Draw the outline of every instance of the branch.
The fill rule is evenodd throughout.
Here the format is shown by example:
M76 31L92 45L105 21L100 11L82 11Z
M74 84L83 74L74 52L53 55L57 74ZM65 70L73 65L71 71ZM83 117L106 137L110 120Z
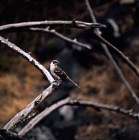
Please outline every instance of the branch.
M62 80L57 80L59 81L54 82L45 90L37 97L23 110L21 111L12 118L3 128L7 130L15 128L21 124L22 124L30 118L29 114L30 116L33 111L33 114L35 110L36 112L36 108L47 98L58 89L62 86L63 82Z
M0 39L1 43L5 44L6 45L13 50L23 57L33 65L47 78L50 83L51 83L55 80L53 78L46 68L43 66L33 58L29 55L31 54L25 52L14 44L0 36Z
M90 15L93 22L96 23L96 19L94 15L93 11L88 0L85 0L86 5Z
M37 123L48 115L53 111L62 106L66 105L70 105L74 106L72 105L82 106L91 107L97 110L102 110L102 109L110 111L112 111L123 114L127 116L137 120L138 122L139 120L139 114L133 113L132 110L128 110L118 107L110 105L95 103L83 100L72 99L68 97L68 98L62 100L56 103L49 107L48 107L34 118L22 129L21 130L18 134L19 136L23 136L34 127Z
M26 22L11 24L0 26L0 31L9 31L19 29L21 29L33 27L43 27L52 26L56 26L71 27L84 29L88 28L88 27L92 29L93 28L107 27L105 25L97 23L91 23L79 21L74 21L76 20L70 21L60 21L62 20L56 21L49 21L45 20L47 21L42 21L30 22Z
M44 28L29 28L29 30L34 31L40 31L50 33L62 39L71 43L73 43L80 46L84 47L88 49L91 49L89 45L83 44L77 41L71 40L73 39L68 38L63 35L59 33L55 30L51 30L48 28L42 29Z
M125 85L129 92L131 96L136 102L138 105L139 103L139 99L134 92L128 82L124 76L122 72L115 61L108 49L106 45L102 43L101 44L101 45L105 52L108 57L114 66L115 69L117 73ZM97 22L92 9L91 8L91 7L88 0L85 0L87 7L88 10L92 19L92 21L96 23ZM96 29L96 32L93 33L102 38L100 34L98 33L100 32L99 29ZM107 42L110 44L108 41Z

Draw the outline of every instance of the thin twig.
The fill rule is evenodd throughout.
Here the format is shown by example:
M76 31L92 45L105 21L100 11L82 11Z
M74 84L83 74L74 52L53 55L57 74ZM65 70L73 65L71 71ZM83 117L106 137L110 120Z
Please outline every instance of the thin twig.
M95 23L96 22L96 18L95 17L92 9L88 0L85 0L86 5L89 13L93 22Z
M68 97L68 98L62 100L56 103L49 107L48 107L43 111L31 120L27 125L22 128L18 134L19 136L23 136L28 132L41 120L48 115L53 111L62 106L66 105L70 105L74 106L72 105L82 106L91 107L98 110L102 110L102 109L115 112L126 115L126 116L130 117L139 121L139 114L133 113L132 110L128 110L118 107L110 105L104 104L95 103L83 100L73 99L72 99Z
M30 22L26 22L11 24L0 26L0 31L10 31L14 30L21 29L25 30L25 28L34 27L43 27L54 26L58 26L69 27L80 28L85 29L89 27L90 28L96 28L105 27L107 26L97 23L91 23L79 21L74 21L76 20L70 21L60 21L62 20L54 21L46 21L48 20L44 21Z
M53 34L58 37L62 39L71 43L73 43L80 46L84 47L88 49L90 49L92 48L88 45L81 43L77 41L71 40L73 39L68 38L65 36L59 33L55 30L52 30L51 28L51 30L47 28L43 29L45 28L29 28L29 30L34 31L40 31L49 33Z
M25 52L14 44L0 36L0 39L1 43L6 45L13 50L23 57L33 65L47 78L50 83L51 83L55 80L53 78L46 68L43 66L37 61L33 58L32 58L30 54Z
M117 64L109 51L106 45L102 43L101 44L101 45L105 52L108 57L114 66L115 69L121 79L125 85L133 99L135 100L138 105L139 103L139 99L135 93L134 92L130 85L124 76ZM88 10L92 19L92 21L96 23L97 22L92 9L91 8L91 7L88 0L85 0L87 7ZM94 31L96 35L101 37L102 36L98 33L100 32L99 29L96 29L96 32Z

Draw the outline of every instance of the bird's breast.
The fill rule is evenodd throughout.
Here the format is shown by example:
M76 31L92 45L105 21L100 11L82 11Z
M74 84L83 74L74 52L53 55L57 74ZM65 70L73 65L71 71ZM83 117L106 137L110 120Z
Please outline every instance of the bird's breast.
M51 73L55 78L59 79L61 78L57 75L56 75L54 71L55 71L55 66L54 65L50 65L50 69Z

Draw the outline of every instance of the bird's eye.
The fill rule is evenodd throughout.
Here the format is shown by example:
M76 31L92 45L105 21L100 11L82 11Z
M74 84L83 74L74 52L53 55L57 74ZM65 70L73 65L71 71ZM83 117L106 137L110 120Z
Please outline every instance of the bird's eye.
M58 61L53 61L53 64L58 64Z

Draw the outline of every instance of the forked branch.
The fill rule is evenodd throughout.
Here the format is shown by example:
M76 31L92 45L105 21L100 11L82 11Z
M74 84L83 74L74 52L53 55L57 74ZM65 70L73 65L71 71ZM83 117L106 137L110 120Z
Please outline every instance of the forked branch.
M56 90L62 86L63 82L62 80L54 81L53 77L51 75L47 70L46 68L45 68L38 62L29 55L31 54L26 53L21 49L14 44L12 43L0 36L0 39L1 43L5 44L6 45L23 57L36 67L42 72L49 81L52 84L45 90L35 99L23 110L14 116L3 128L7 130L15 128L20 124L24 123L27 119L28 121L29 116L32 112L36 111L35 109L50 95L56 91Z

